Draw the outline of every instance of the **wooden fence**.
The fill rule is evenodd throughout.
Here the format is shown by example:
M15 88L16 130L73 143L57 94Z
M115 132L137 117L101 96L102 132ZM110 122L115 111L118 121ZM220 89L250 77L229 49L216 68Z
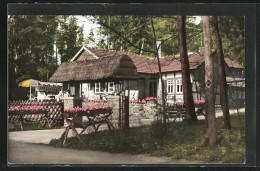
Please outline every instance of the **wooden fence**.
M11 106L18 106L16 105L25 106L35 106L33 105L40 106L45 106L50 109L47 116L49 121L49 124L52 126L58 125L62 125L64 124L63 113L64 109L63 108L63 102L58 102L54 100L42 101L26 101L21 100L17 101L9 101L8 104L8 108ZM30 122L35 122L42 123L46 124L45 114L33 114L27 113L29 114L24 115L22 119L25 121ZM11 122L16 123L14 122L19 122L19 115L8 115L8 121Z

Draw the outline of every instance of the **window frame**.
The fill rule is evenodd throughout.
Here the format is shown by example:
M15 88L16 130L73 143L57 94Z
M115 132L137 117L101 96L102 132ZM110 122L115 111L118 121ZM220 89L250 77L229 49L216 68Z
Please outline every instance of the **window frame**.
M176 79L176 94L178 93L179 94L183 93L182 79ZM178 91L178 87L179 87L179 90L181 89L181 91ZM180 86L180 87L179 87Z
M107 82L108 85L107 88L106 92L109 93L113 93L115 90L115 83L113 82ZM110 83L113 83L113 86L111 88ZM112 88L112 91L109 90Z
M104 83L100 82L95 82L95 90L94 88L96 94L97 93L107 93L112 94L115 90L115 83L113 82L102 82ZM104 91L102 91L102 83L104 86ZM110 83L113 83L113 86L110 86ZM110 91L111 87L113 91Z
M174 94L174 80L167 80L167 93L170 94ZM172 91L169 91L170 90Z
M102 93L101 90L101 82L95 82L95 93ZM99 91L97 91L98 88Z

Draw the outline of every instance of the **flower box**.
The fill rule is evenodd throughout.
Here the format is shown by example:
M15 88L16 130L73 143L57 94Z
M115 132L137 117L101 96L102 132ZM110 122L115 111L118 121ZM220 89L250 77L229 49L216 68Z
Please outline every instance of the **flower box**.
M28 115L32 114L36 115L41 114L47 114L49 110L50 109L45 106L35 106L37 105L31 106L23 106L18 105L14 106L10 106L8 110L10 116L11 115L23 115L28 114Z

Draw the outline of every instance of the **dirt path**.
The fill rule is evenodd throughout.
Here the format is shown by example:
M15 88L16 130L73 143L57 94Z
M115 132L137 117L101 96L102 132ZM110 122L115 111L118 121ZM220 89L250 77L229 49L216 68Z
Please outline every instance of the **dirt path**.
M149 157L142 155L117 154L105 152L101 152L84 150L78 150L52 147L48 145L44 144L27 143L18 141L10 140L8 144L9 145L8 156L8 160L10 164L66 164L64 165L76 164L127 164L125 165L132 164L174 164L201 163L197 161L193 162L189 162L185 160L173 160L168 157Z

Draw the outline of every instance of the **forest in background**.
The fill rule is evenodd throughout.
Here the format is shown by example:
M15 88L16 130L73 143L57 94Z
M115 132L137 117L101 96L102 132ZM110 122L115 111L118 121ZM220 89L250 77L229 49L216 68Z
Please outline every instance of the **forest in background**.
M86 39L84 38L83 27L79 25L76 16L35 16L8 16L8 62L9 88L16 88L19 82L26 79L31 78L42 81L47 81L56 70L59 64L58 59L62 63L70 60L78 51L83 45L87 47L90 43L94 44L94 47L99 49L120 51L134 54L138 54L150 57L157 57L154 53L155 44L159 42L160 50L160 56L173 56L179 54L178 43L177 16L153 16L154 30L157 42L154 42L153 36L153 31L150 20L150 16L84 16L87 18L99 24L98 34L103 36L97 43L92 30ZM245 65L245 29L243 16L220 16L218 18L220 35L222 39L224 57L230 59L243 66ZM198 53L203 52L203 33L201 23L195 24L196 17L188 16L186 22L187 51L191 53ZM216 49L216 45L212 43L212 50ZM214 42L214 36L211 36L211 42Z

